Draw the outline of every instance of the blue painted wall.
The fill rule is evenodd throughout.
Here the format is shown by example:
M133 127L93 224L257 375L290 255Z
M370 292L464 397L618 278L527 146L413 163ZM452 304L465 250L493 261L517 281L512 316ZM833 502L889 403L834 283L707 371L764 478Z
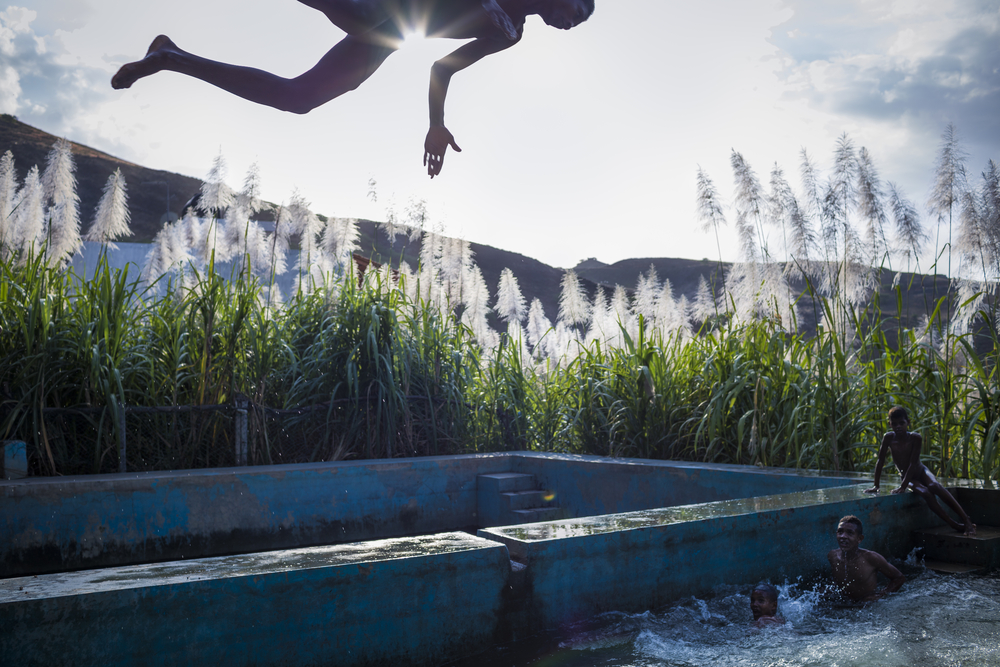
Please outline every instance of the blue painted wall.
M563 516L585 516L726 499L846 483L847 479L742 466L696 466L684 463L528 453L512 453L169 472L0 481L0 577L358 541L457 530L474 530L482 525L478 520L477 474L515 471L534 473L543 486L554 489Z
M847 514L857 514L865 524L864 546L888 557L905 558L913 547L912 530L941 523L915 494L867 496L855 485L844 487L766 497L569 520L524 526L481 529L480 536L506 543L513 559L525 565L525 589L531 591L531 603L524 606L516 625L521 628L556 628L608 611L638 612L663 606L682 597L705 594L720 584L751 583L764 579L775 582L820 576L828 570L826 554L837 546L834 537L838 519Z
M202 560L0 580L0 663L7 665L113 666L242 665L287 665L296 667L348 665L434 665L478 651L494 642L511 565L504 546L465 534L450 534L369 542L362 549L344 545Z
M162 473L85 476L0 482L0 577L75 569L348 542L476 528L476 475L480 472L497 472L509 469L509 459L501 454L339 463L238 468Z
M581 517L786 493L839 486L863 480L862 476L746 466L632 459L610 459L605 457L537 454L515 458L511 471L534 473L544 488L551 489L556 493L555 502L564 510L566 517Z

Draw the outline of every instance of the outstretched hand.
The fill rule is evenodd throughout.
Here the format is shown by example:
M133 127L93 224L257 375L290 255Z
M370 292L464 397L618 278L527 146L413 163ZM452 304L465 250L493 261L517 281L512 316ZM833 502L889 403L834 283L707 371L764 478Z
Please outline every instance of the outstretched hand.
M461 148L457 145L451 132L441 125L430 126L425 139L425 149L423 163L427 168L428 175L432 178L440 173L443 166L444 156L449 145L457 152L461 152Z
M482 0L482 6L494 25L511 41L516 41L518 38L516 29L508 14L501 8L495 0Z

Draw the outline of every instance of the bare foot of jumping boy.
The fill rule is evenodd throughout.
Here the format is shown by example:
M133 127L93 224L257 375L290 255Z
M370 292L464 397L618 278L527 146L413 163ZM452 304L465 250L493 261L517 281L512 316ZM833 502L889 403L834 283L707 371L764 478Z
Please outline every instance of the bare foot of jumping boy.
M162 70L168 52L179 52L178 48L166 35L159 35L151 42L144 59L123 65L112 78L111 84L114 89L126 89L139 79L156 73Z

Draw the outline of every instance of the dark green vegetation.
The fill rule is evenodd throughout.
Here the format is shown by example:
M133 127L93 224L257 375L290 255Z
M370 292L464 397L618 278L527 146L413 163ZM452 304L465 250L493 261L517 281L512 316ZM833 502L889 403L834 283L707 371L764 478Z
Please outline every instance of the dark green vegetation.
M998 475L997 429L1000 424L1000 389L995 365L1000 344L992 337L980 354L973 353L970 336L946 335L935 343L937 314L925 331L904 328L898 345L884 334L896 316L876 308L851 313L855 334L789 334L769 319L739 327L728 323L685 340L648 338L643 327L617 349L594 343L557 366L535 364L507 340L486 357L465 327L440 310L408 302L402 292L371 271L362 286L348 278L333 292L296 293L280 310L267 308L254 278L225 281L214 275L201 276L195 288L148 299L130 273L103 268L88 282L29 257L0 264L0 436L27 440L33 474L66 474L116 470L121 406L231 406L239 393L250 399L249 463L308 461L529 449L578 453L846 470L870 470L889 406L899 402L911 407L913 428L925 434L927 464L938 474L995 479ZM195 418L199 413L153 413L150 428L129 430L129 469L200 467L233 464L232 435L225 427ZM52 408L89 408L74 422ZM299 432L296 446L282 439Z
M953 176L961 171L953 128L946 132L934 203L941 232L961 207L955 253L962 271L954 280L891 271L892 257L918 258L922 233L912 205L882 191L869 155L844 136L838 143L834 174L821 191L812 176L804 209L776 168L768 194L740 155L733 152L740 262L631 259L609 266L588 259L577 268L589 283L529 258L485 246L456 245L426 230L422 206L407 214L406 242L398 249L372 224L330 218L324 226L307 209L293 228L311 253L291 298L283 303L247 267L277 265L277 230L251 254L248 231L220 256L240 256L230 280L217 276L214 254L203 252L227 237L217 216L165 225L157 232L163 267L147 258L148 278L102 264L86 282L64 264L74 250L64 205L73 186L67 143L53 147L51 188L33 175L15 197L8 156L0 210L10 211L0 245L0 437L26 440L34 475L149 470L524 449L844 470L869 469L891 404L906 403L927 444L926 461L938 474L994 478L998 475L995 276L1000 274L1000 179L992 161L977 188ZM711 180L699 170L699 211L716 231L726 222ZM78 147L82 219L87 216L90 154ZM197 237L198 257L166 247L183 230ZM767 248L767 224L781 230L783 262ZM890 201L903 251L886 241ZM533 312L515 314L519 279ZM235 206L224 228L238 232L246 214ZM614 288L611 302L595 285L637 285L634 293ZM28 132L11 117L1 117L0 129ZM528 348L498 331L526 332ZM935 252L941 263L953 256L950 241ZM398 287L388 264L405 276ZM504 288L500 267L513 269ZM360 285L354 270L370 267ZM54 248L51 261L33 255ZM415 273L401 266L428 262ZM210 178L205 193L222 187ZM814 174L805 154L803 174ZM500 283L495 303L488 288Z

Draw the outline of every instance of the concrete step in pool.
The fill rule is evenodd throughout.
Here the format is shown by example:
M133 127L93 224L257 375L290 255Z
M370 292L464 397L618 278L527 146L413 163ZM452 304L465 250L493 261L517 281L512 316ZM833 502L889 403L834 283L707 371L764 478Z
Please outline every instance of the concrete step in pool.
M481 527L491 527L563 519L563 512L554 501L555 495L550 491L541 488L534 474L505 472L477 475L478 518Z
M513 492L531 490L535 489L537 485L537 480L534 474L507 472L499 473L477 475L478 482L487 486L499 493Z
M549 506L545 499L549 492L539 489L502 493L501 498L507 508L511 510L522 510L546 507Z
M950 574L958 574L972 572L982 572L986 571L981 566L924 559L924 564L926 568L939 573Z
M989 526L977 526L977 534L973 536L965 536L946 525L932 528L913 531L914 546L921 550L926 566L937 571L948 572L969 571L995 568L1000 562L1000 528Z
M562 508L555 506L549 507L540 507L514 510L513 514L520 519L517 523L532 523L557 520L562 518L563 513Z

